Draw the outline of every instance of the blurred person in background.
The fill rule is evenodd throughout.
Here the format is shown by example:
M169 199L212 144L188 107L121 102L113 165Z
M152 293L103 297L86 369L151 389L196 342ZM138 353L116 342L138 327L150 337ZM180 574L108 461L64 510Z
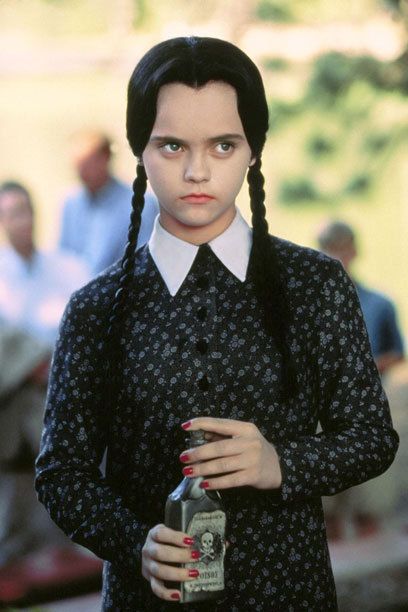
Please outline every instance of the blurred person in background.
M394 365L402 361L404 357L403 340L398 324L395 306L388 297L363 285L354 279L351 272L352 264L358 254L354 230L347 224L339 221L329 223L322 228L318 235L318 242L320 250L330 256L340 260L343 266L352 279L357 291L366 324L372 351L379 372L383 375Z
M354 279L351 269L358 252L354 230L346 223L339 221L334 221L326 224L321 228L317 236L317 240L320 250L341 262L343 266L352 279L357 291L368 332L372 352L378 369L381 375L388 374L393 367L403 361L404 357L402 336L397 323L396 309L388 297L366 287ZM396 480L396 467L378 479L347 490L331 498L326 497L323 501L328 534L331 539L340 539L349 533L359 536L367 536L375 533L380 529L381 518L392 513L395 500L399 498L401 488ZM400 427L395 423L396 430L400 431Z
M97 131L87 130L77 134L73 140L72 155L72 163L82 185L71 193L64 202L59 243L61 248L71 250L86 260L93 274L97 274L122 257L127 240L132 194L132 188L114 176L111 169L112 151L112 143L106 135ZM146 196L146 205L143 211L141 227L137 247L146 243L150 236L155 218L158 213L158 205L156 199L151 193Z
M38 451L50 359L61 316L71 293L89 280L90 272L84 263L73 255L56 252L42 252L36 247L34 239L34 209L29 191L19 183L8 181L0 185L0 224L8 244L0 248L0 567L38 547L46 540L48 544L66 540L53 524L38 502L33 488L34 460Z
M91 273L84 262L71 254L59 252L43 252L36 247L34 237L34 211L31 196L27 189L19 183L8 181L0 185L0 224L8 244L0 248L0 316L8 323L28 333L38 340L48 345L51 350L56 338L59 322L68 299L73 292L89 280Z
M49 347L26 333L9 325L5 321L0 319L0 569L18 558L43 546L45 541L50 545L66 542L66 538L55 527L42 507L37 501L32 482L34 471L34 458L38 450L50 352Z

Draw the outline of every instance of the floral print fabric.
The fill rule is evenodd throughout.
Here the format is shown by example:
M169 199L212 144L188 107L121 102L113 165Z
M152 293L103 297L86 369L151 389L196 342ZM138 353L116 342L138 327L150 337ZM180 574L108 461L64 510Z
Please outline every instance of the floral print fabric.
M193 416L206 415L254 422L268 441L276 445L284 478L280 490L264 491L246 487L221 492L227 512L229 549L226 558L226 593L217 603L190 605L186 609L237 612L244 610L289 612L337 610L336 597L325 532L321 495L332 495L382 473L392 463L399 441L392 426L389 410L373 360L355 289L340 264L316 252L273 237L283 269L292 316L288 339L300 382L290 401L283 401L281 386L282 361L273 339L264 332L261 307L254 292L251 257L246 281L242 283L228 271L207 246L201 247L189 273L175 297L171 297L145 245L138 252L134 279L115 347L106 340L107 320L121 270L117 264L75 293L66 309L54 355L36 483L39 496L56 523L72 538L104 559L103 611L169 610L180 604L164 602L155 597L140 570L142 548L150 528L163 521L165 500L182 478L179 455L186 447L180 424ZM98 467L107 446L106 476L102 476ZM323 430L316 434L319 421Z

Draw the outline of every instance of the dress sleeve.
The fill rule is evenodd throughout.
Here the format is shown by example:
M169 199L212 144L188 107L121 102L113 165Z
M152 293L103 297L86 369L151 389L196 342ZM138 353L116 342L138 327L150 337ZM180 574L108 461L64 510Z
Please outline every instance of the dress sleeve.
M106 400L106 359L102 319L90 312L81 296L81 291L73 295L64 313L54 353L48 390L40 452L36 462L36 480L35 485L39 499L45 506L54 522L75 542L86 547L105 560L118 563L132 570L140 566L140 555L149 527L141 523L115 491L114 484L103 477L99 468L108 440L108 418L109 406Z
M310 358L314 363L317 375L317 407L322 431L314 435L308 435L276 444L282 472L282 485L273 495L277 502L289 502L316 496L332 495L382 474L391 464L398 448L399 438L392 424L389 408L370 349L365 325L354 286L340 264L333 260L331 272L322 288L318 302L318 314L316 322L316 343Z

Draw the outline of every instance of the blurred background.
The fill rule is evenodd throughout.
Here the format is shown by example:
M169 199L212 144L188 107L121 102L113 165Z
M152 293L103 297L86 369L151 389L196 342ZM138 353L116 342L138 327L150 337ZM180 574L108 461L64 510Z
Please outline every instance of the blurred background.
M224 38L240 46L260 66L270 107L270 132L263 159L267 198L267 214L271 233L319 249L318 235L329 221L338 220L349 224L356 236L356 254L351 276L384 295L394 304L399 333L405 344L408 336L408 305L407 282L408 258L408 0L290 0L154 0L0 0L0 143L0 182L12 180L25 184L32 196L35 213L35 243L46 252L57 248L65 197L79 179L69 150L73 133L90 128L102 131L112 138L113 173L129 184L133 179L136 165L125 138L125 110L127 81L138 59L154 44L169 37L194 34ZM362 525L353 519L353 504L342 506L341 527L332 516L337 508L330 507L330 544L342 610L408 610L408 509L407 476L408 378L404 362L384 372L384 383L392 401L392 412L403 443L399 461L364 494L368 518ZM100 565L91 556L62 542L58 552L39 554L0 565L0 608L37 606L35 610L99 610L98 595L70 602L67 598L99 589ZM248 196L244 189L237 201L245 217L250 221ZM61 597L65 603L45 603Z

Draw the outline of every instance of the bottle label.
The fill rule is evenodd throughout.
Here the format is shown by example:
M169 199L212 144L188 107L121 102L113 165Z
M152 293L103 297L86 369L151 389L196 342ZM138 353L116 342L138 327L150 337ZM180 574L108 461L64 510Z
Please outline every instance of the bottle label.
M225 537L226 515L222 510L217 510L212 512L199 512L194 515L188 526L186 531L194 540L194 544L192 548L200 552L200 560L185 565L189 569L193 567L199 571L199 577L192 581L184 582L185 592L213 591L224 590L224 571Z

